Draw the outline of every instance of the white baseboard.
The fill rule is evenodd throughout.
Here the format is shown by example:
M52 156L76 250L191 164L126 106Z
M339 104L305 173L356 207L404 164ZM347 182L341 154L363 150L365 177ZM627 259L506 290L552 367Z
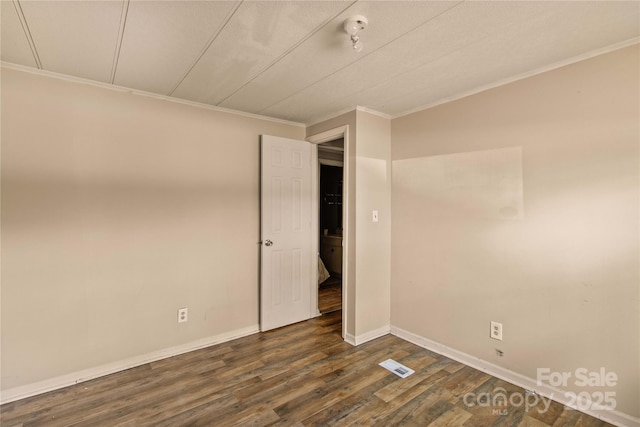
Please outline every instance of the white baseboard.
M356 346L356 339L354 335L347 332L345 332L344 340L349 344L353 345L351 346Z
M354 346L360 345L367 342L386 335L390 333L391 330L389 324L382 327L356 336L348 333L345 334L344 340L348 343Z
M586 410L577 408L565 394L566 390L546 385L538 385L537 380L520 374L460 351L394 326L390 327L390 333L405 340L484 372L525 389L532 390L540 395L572 408L588 414L602 420L621 427L640 427L640 419L616 410Z
M1 392L0 399L0 405L51 391L114 373L156 361L225 342L259 332L259 325L254 325L249 327L239 329L214 336L167 348L142 355L129 358L92 368L79 371L42 381L8 389Z

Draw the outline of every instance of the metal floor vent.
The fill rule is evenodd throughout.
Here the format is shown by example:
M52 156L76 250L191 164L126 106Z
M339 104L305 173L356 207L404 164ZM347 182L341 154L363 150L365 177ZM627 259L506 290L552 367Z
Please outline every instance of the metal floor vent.
M388 359L378 364L388 370L392 372L402 378L406 378L415 372L415 371L391 359Z

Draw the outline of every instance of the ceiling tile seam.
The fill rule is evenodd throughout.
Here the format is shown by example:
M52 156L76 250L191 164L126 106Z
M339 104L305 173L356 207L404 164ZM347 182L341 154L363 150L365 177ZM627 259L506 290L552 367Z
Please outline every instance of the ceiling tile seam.
M204 47L193 62L171 90L167 94L167 96L172 96L173 94L184 81L194 68L200 61L205 54L226 27L238 10L242 4L243 4L244 0L239 0L230 11L225 18L223 22L213 35L207 42Z
M395 42L401 38L425 25L447 13L453 9L461 5L465 0L457 2L452 6L427 20L403 33L397 37L374 50L360 57L354 61L335 71L325 76L318 80L313 82L294 93L271 104L266 107L259 110L259 114L268 109L297 95L307 89L317 84L322 81L327 79L353 65L379 50Z
M352 7L361 0L355 0L346 7L326 20L292 46L261 70L246 80L245 83L240 86L222 100L215 102L216 105L220 105L235 94L278 63L301 45L318 32L328 25L339 16Z
M412 72L426 65L439 60L445 57L479 43L484 40L493 36L498 32L498 28L496 30L487 34L480 39L476 39L471 42L452 51L444 53L437 57L416 65L408 69L388 77L378 82L374 85L350 94L342 97L344 98L353 97L364 92L371 91L395 79L397 79L401 76ZM436 101L417 108L417 112L441 104L442 102ZM395 101L411 95L412 94L401 94L386 100L385 102ZM499 28L501 29L519 26L521 24L517 22L513 22ZM407 113L402 113L392 116L393 118L402 116L414 112L413 108ZM373 105L375 106L368 107L376 111L376 108L381 108L381 105ZM267 107L257 112L259 114L265 114L264 111L271 107ZM451 8L432 19L434 19L451 10ZM459 99L459 97L454 95L453 100ZM475 93L473 89L469 91L471 94ZM284 98L281 102L285 100L289 98ZM385 46L381 46L379 49L383 48ZM295 96L296 94L290 95ZM456 6L460 4L459 2Z
M550 64L494 82L470 89L466 91L446 97L424 105L412 108L396 114L390 115L391 120L406 116L465 98L483 92L513 83L564 67L621 49L635 45L640 46L640 37L635 37L606 47L593 50Z
M125 31L127 18L128 14L129 0L123 0L121 16L119 27L118 36L115 49L114 56L112 64L112 68L109 83L114 84L116 75L118 63Z
M487 39L495 35L498 31L499 30L489 33L482 37L474 39L471 43L466 44L454 50L448 51L436 57L432 58L427 61L417 64L408 69L386 77L371 86L343 96L342 98L351 98L365 92L373 91L377 88L397 79L401 76L405 75L434 62L436 62L444 58L462 50L478 44ZM387 99L385 102L391 102L410 96L412 93L398 95ZM511 23L499 29L508 28L521 25L518 23ZM381 108L381 105L374 105L376 106L366 107L377 111L376 108ZM264 109L258 112L261 114Z
M446 52L439 56L416 65L408 69L388 77L372 86L349 95L354 96L367 91L372 91L381 86L399 78L420 68L432 63L440 60L446 57L479 44L484 41L505 30L514 27L519 28L521 24L518 22L512 22L500 27L480 38L475 39L471 42L452 51ZM393 102L411 96L414 92L396 95L389 98L383 102ZM434 103L429 103L427 107L419 107L418 111L427 108L431 108ZM476 93L474 88L464 92ZM379 104L372 107L373 109L383 107ZM482 85L486 87L491 85ZM479 91L487 90L485 88ZM458 99L455 95L454 99ZM502 84L507 84L507 82Z
M32 36L27 22L19 0L12 0L12 3L17 14L22 27L24 33L32 53L35 62L38 69L43 69L43 67L34 41Z

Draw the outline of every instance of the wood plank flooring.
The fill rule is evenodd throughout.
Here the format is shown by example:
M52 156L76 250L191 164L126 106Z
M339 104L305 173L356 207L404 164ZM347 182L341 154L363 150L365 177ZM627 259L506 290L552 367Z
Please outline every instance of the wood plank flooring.
M1 426L273 426L363 425L372 426L502 426L543 427L604 426L608 424L553 402L545 412L542 405L525 409L524 405L498 406L466 405L465 398L468 394L493 393L501 386L509 396L525 392L520 388L390 335L353 348L341 339L341 311L336 311L320 317L266 333L262 333L170 358L38 396L3 405L0 409ZM377 364L389 357L414 369L416 373L403 380ZM467 402L483 403L479 400L466 398Z
M331 278L321 285L318 292L318 308L321 313L327 313L342 309L342 283L340 279Z

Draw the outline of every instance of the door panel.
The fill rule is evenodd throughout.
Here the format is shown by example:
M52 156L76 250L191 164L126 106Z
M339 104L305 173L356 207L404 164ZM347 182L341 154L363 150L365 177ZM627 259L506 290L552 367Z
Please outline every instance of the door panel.
M313 285L312 238L312 223L311 219L312 193L311 182L312 170L312 153L311 144L307 142L263 135L261 139L261 238L262 242L261 257L261 301L260 306L261 330L265 331L307 319L312 317L311 290Z

